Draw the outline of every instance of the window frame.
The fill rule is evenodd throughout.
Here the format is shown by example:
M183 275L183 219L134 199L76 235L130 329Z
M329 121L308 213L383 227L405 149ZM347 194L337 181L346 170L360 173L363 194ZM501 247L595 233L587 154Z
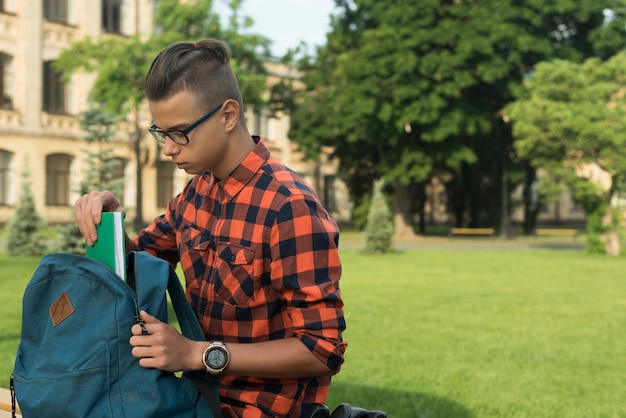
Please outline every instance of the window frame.
M15 154L9 151L0 148L0 206L14 206L15 202L14 187L14 183L15 175L14 170Z
M69 0L43 0L43 15L46 20L53 22L64 24L69 24Z
M118 34L122 34L122 0L102 0L101 4L102 18L101 20L102 30L107 33Z
M54 63L57 62L52 60L43 62L43 80L42 103L43 111L53 114L63 115L67 115L67 84L61 81L61 75L54 67Z
M13 90L14 82L14 61L12 56L3 52L0 52L0 108L11 110L14 108L14 94Z
M72 166L75 158L71 155L62 153L46 154L46 189L45 198L46 206L66 207L71 205L71 194Z

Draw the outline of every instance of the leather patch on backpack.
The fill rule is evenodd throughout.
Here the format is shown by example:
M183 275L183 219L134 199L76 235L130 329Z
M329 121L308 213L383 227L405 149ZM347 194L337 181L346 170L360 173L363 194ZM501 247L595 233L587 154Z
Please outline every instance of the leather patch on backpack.
M56 326L76 311L75 310L66 292L63 292L55 302L50 306L49 310L53 325Z

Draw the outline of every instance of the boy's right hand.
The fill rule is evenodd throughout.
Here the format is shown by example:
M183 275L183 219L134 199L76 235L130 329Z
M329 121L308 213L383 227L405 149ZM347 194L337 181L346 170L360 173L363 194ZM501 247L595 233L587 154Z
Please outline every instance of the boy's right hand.
M110 212L122 212L123 209L120 203L110 191L106 190L104 191L93 191L77 199L75 203L75 219L81 234L86 240L88 245L92 247L97 238L96 225L101 222L101 214L103 211Z

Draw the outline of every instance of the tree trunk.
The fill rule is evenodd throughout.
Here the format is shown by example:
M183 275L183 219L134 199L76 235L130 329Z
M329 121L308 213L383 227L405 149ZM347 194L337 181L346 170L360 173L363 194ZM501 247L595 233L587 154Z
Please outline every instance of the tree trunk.
M610 204L609 204L605 213L602 220L602 224L605 226L609 226L610 230L602 235L602 240L604 241L607 255L616 256L620 254L621 249L619 237L613 225L613 217L612 208Z
M501 213L500 234L503 239L512 239L512 233L509 203L509 183L508 160L508 149L506 149L502 159L501 184Z
M536 176L536 170L527 164L526 163L525 172L525 179L523 196L524 206L523 230L525 235L532 235L535 229L540 208L540 198L538 189L539 185Z
M397 181L394 184L393 205L395 232L395 237L415 237L412 222L411 197L410 188Z
M142 197L143 199L143 178L142 174L143 170L143 163L141 153L141 142L142 132L139 126L138 120L136 116L135 121L135 134L134 147L136 171L136 190L135 213L135 217L133 221L133 227L137 232L144 227Z

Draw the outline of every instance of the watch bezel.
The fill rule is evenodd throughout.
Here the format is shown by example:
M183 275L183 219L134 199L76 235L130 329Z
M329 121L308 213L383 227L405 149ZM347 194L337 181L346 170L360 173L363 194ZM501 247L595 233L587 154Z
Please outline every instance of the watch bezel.
M209 345L204 351L202 359L207 373L212 376L217 376L221 374L228 365L230 358L230 354L224 343L220 341L212 341ZM218 350L223 353L224 359L222 364L216 365L211 365L209 361L209 357L211 353L216 350Z

